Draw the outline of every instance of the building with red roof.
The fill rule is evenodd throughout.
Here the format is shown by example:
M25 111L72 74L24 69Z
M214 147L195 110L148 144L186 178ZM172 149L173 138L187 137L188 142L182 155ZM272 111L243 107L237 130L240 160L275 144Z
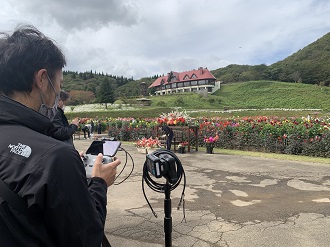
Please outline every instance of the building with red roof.
M220 81L216 81L216 79L210 71L206 68L200 67L200 69L183 72L176 72L172 71L165 76L160 77L155 80L148 88L155 88L155 94L158 95L177 93L186 92L201 92L203 91L208 93L212 93L220 88Z

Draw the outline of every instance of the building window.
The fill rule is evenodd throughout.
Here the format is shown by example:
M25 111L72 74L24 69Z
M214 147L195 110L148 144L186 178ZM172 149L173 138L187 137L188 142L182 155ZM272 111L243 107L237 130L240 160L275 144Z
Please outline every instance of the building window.
M186 74L183 79L184 80L188 80L189 78L188 74L187 76Z
M177 77L173 75L170 80L170 82L172 82L177 81Z
M207 80L207 84L209 85L213 85L214 87L214 81L212 80Z
M197 86L198 85L197 81L191 81L191 86Z
M184 85L184 83L182 82L178 83L177 82L177 87L183 87Z
M185 87L190 86L190 81L186 82L184 82L184 85Z
M192 78L196 78L198 77L194 74L190 77Z

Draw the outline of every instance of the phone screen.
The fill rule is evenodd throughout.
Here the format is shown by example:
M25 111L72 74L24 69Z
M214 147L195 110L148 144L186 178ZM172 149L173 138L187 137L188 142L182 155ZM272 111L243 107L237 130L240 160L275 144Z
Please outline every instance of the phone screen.
M103 153L104 155L112 157L115 156L116 153L121 144L121 142L117 141L105 141L103 144Z

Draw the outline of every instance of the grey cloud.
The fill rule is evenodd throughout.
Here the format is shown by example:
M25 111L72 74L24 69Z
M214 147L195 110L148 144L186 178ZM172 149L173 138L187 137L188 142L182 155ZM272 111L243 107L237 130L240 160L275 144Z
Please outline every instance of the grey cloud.
M110 23L123 26L131 26L139 22L138 8L134 3L130 3L126 1L106 0L69 0L71 1L63 0L54 1L47 3L41 0L28 0L30 1L25 1L16 7L22 11L32 12L43 16L44 19L49 21L53 20L64 29L69 30L75 29L80 30L88 28L99 29L104 26L108 26Z
M0 11L0 27L8 28L8 20L17 19L35 24L50 37L60 42L66 49L69 70L80 71L96 70L111 74L122 75L136 78L166 73L171 70L180 71L195 69L201 66L211 69L220 68L232 63L241 64L271 64L283 59L314 41L329 32L330 22L328 16L330 9L330 0L276 0L221 0L80 0L66 0L50 1L32 0L24 1L6 0Z

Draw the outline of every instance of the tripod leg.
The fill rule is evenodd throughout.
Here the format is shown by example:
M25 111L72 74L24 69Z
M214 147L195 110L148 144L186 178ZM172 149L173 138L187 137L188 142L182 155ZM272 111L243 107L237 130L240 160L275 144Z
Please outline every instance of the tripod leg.
M165 214L164 221L165 242L165 247L172 247L172 225L171 208L170 189L170 187L167 183L165 190L164 209Z

